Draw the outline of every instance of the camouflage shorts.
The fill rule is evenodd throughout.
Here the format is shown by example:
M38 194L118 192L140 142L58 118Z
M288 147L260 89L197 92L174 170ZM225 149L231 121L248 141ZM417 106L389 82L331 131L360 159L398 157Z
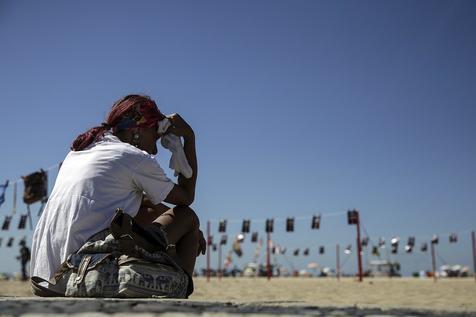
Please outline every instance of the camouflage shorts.
M128 254L124 254L123 249L118 241L107 231L102 231L87 241L78 252L71 254L62 266L56 277L58 279L67 279L65 296L78 297L150 297L173 298L187 298L193 291L193 283L191 277L165 252L157 252L151 253L135 245L132 251L128 247Z

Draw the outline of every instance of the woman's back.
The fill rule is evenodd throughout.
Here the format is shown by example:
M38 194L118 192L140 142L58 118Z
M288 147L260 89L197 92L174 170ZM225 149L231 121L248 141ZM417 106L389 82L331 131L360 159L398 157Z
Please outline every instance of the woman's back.
M144 152L127 143L122 142L116 137L107 133L100 141L81 151L70 151L63 163L54 187L44 211L36 227L33 239L32 251L31 274L46 280L50 280L61 264L70 253L74 252L90 237L96 233L108 227L117 207L134 217L139 209L144 191L148 194L152 201L162 201L174 185L160 167L154 157Z

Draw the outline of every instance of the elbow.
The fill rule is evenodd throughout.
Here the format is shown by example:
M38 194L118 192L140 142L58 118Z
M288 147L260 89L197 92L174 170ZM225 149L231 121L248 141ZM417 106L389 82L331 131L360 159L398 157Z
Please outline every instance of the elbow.
M193 205L192 204L194 201L194 194L190 194L192 195L188 195L184 200L184 203L183 204L187 206Z
M194 194L188 193L183 193L183 194L180 199L176 202L176 205L181 206L190 206L194 201Z

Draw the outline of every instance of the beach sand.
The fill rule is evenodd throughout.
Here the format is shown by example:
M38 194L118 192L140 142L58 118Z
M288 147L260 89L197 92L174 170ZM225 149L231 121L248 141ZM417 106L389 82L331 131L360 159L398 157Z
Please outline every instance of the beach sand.
M476 313L476 282L473 278L459 279L440 279L436 283L431 279L399 278L383 278L365 279L361 284L352 278L344 278L339 281L325 278L275 278L270 281L264 278L214 278L208 283L204 277L194 278L195 284L195 291L190 298L191 301L204 302L228 302L236 304L242 304L264 306L268 305L287 307L296 306L347 307L392 309L405 309L428 310L435 312L457 312ZM0 281L0 297L32 297L29 284L17 281Z

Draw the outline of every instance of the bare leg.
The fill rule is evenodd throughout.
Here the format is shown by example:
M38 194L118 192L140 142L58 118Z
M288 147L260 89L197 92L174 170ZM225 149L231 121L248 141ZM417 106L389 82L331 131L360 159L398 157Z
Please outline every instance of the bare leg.
M176 244L176 252L172 250L168 253L176 259L183 269L192 276L193 274L195 264L199 245L199 220L195 213L191 208L184 206L177 206L177 207L170 209L164 213L154 221L160 223L167 234L169 244Z

